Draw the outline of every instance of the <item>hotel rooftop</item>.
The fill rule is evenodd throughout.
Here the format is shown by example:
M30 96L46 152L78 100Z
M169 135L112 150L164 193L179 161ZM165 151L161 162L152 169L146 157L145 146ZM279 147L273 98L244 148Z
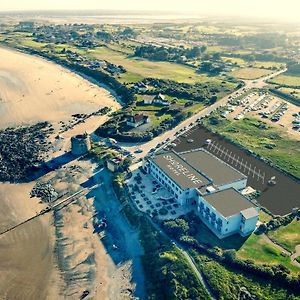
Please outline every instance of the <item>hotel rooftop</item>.
M196 188L200 189L212 184L217 187L227 183L238 181L246 178L247 177L230 166L205 150L203 149L198 149L196 150L179 153L172 151L156 155L152 160L156 165L174 181L183 189Z

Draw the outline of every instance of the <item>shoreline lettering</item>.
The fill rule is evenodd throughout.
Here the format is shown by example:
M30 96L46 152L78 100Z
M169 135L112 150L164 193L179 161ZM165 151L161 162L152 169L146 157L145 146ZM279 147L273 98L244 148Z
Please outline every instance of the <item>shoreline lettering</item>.
M187 178L191 180L194 184L198 184L202 183L202 180L200 179L181 164L175 160L174 159L173 157L169 155L166 155L162 157L167 160L170 163L166 166L177 176L183 175Z

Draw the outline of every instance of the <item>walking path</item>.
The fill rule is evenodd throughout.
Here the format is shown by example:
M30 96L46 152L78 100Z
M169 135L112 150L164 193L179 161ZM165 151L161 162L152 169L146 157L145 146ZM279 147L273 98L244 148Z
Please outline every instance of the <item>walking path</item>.
M300 263L297 261L296 260L297 257L300 256L300 244L295 247L295 253L292 253L284 248L278 244L272 241L266 234L262 234L263 238L266 242L267 243L273 246L279 250L283 253L289 256L290 256L292 264L298 267L300 267Z
M299 267L300 265L296 259L298 257L300 257L300 244L299 244L295 247L295 251L291 256L291 258L292 262L296 262Z

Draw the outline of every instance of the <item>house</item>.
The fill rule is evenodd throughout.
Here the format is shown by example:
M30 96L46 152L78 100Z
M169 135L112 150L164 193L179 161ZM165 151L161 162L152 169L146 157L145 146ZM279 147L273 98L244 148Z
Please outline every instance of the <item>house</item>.
M160 93L158 95L157 94L153 100L153 103L156 104L165 106L169 106L170 105L168 101L168 100L165 99L165 96Z
M187 57L185 56L180 56L180 60L183 62L186 62L187 61Z
M141 114L137 114L133 116L131 115L129 116L126 124L129 126L136 128L137 127L149 122L149 117L145 115Z
M152 95L146 95L143 97L143 101L145 105L153 104L156 105L168 106L170 105L168 101L168 100L165 99L165 96L160 93L154 96Z
M144 95L143 99L143 103L146 105L150 105L153 104L153 99L154 101L155 96L151 95Z
M134 87L137 91L142 92L144 92L148 90L148 86L144 83L143 82L140 82L136 83Z
M115 158L108 159L106 163L107 167L111 172L115 172L119 171L123 163L123 158L121 157L113 157Z

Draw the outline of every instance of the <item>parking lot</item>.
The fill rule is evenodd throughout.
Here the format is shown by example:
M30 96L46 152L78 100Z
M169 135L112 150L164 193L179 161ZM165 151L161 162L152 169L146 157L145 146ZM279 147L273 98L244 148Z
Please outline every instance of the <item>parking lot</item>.
M192 208L184 208L179 205L175 200L174 196L164 188L148 174L145 174L139 170L133 171L133 176L128 180L127 185L129 189L130 195L133 202L139 210L150 215L152 217L156 216L162 220L173 219L187 213Z
M239 120L243 119L245 117L250 116L262 119L267 123L286 129L287 133L295 137L299 137L300 129L300 108L282 99L271 94L259 91L251 91L245 95L241 95L237 98L232 98L227 105L226 108L222 114L222 117L230 119Z

